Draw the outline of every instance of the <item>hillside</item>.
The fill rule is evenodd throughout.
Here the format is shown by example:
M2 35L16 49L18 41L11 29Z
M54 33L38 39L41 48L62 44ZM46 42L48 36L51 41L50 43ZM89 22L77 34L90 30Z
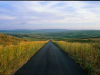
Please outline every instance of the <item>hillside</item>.
M39 35L34 34L30 34L20 33L6 33L4 34L8 35L20 38L29 40L30 41L34 41L38 40L39 41L43 40L47 40L51 38L51 37Z
M23 64L27 62L37 51L47 43L49 42L47 41L28 41L24 39L11 36L3 34L0 33L0 75L12 75L16 70L22 66L23 66Z
M16 44L22 41L28 41L20 38L19 38L7 35L5 35L0 33L0 45L7 45L12 44Z

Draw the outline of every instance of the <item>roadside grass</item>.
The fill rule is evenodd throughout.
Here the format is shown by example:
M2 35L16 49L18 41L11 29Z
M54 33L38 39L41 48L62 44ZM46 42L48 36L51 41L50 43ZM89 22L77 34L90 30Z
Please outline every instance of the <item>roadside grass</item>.
M74 59L76 63L77 63L90 75L100 75L100 72L97 70L100 70L100 63L99 65L100 61L100 43L86 43L72 42L60 41L56 41L52 40L52 42L63 50L70 56Z
M37 41L31 42L25 41L27 42L23 41L22 42L15 44L17 45L12 44L8 45L0 45L0 75L9 75L15 72L16 70L17 69L22 66L25 62L27 62L29 58L35 54L39 49L45 45L48 41Z

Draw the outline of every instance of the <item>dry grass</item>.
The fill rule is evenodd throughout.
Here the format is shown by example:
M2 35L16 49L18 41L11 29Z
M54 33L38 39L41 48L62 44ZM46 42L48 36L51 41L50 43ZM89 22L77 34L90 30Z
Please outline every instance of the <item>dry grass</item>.
M15 69L18 69L20 67L32 56L42 47L49 41L41 41L27 42L24 41L22 42L15 44L17 45L11 44L4 46L6 45L0 45L0 75L6 75L11 74L17 70Z
M0 45L4 45L4 46L12 44L15 45L20 42L24 41L28 41L20 38L19 38L11 36L5 35L0 33Z
M53 39L53 43L60 47L60 48L69 54L80 66L82 66L85 71L88 72L89 75L100 75L100 72L97 71L100 69L100 50L97 45L98 44L93 43L95 44L83 43L72 42L58 41L54 41Z

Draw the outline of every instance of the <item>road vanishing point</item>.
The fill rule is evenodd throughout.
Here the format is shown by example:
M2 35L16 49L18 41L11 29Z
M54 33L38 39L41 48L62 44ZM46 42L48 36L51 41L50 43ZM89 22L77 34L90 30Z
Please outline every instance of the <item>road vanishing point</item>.
M68 56L65 52L55 45L53 44L51 40L47 43L49 44L47 44L43 47L33 56L32 56L30 60L17 71L16 72L14 75L87 75L83 69L77 64L76 63L72 58Z

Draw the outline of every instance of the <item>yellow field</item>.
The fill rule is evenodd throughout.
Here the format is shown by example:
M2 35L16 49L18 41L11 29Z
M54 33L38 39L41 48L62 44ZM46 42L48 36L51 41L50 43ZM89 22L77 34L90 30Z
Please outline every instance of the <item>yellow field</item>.
M89 75L100 75L100 72L98 72L100 69L100 49L93 46L96 46L96 44L82 43L72 42L58 41L54 41L53 39L53 43L60 47L60 48L69 54L81 67L83 67L84 70L88 72Z
M0 45L0 75L6 75L14 73L16 70L17 69L23 65L27 60L28 62L28 59L36 53L39 49L45 45L48 41L40 41L28 42L24 42L24 41L19 43L16 45L12 45L14 44L3 46L5 45Z

